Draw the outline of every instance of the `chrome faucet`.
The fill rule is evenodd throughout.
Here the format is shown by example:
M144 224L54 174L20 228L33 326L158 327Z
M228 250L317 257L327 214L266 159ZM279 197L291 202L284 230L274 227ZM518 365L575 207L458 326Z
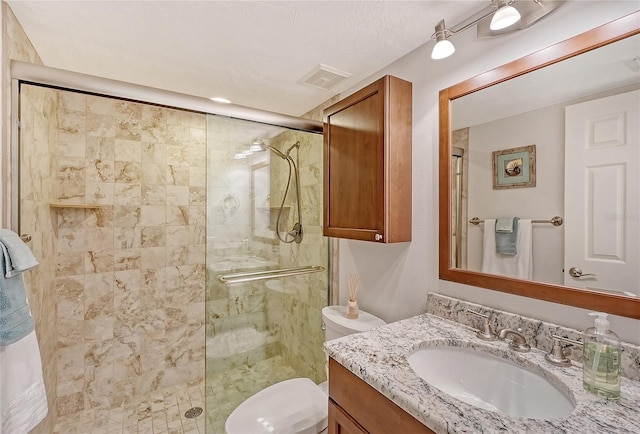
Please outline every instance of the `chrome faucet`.
M528 352L531 348L529 344L527 344L526 339L523 334L519 331L507 328L499 330L498 337L499 339L504 340L510 336L509 348L515 351L520 352Z

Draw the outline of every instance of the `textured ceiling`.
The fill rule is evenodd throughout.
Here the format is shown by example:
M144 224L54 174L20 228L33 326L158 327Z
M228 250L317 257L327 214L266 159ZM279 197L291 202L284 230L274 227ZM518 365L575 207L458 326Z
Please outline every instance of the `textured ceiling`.
M94 75L204 97L225 97L237 104L296 116L304 113L429 41L435 25L442 18L454 23L487 6L488 0L460 1L7 1L46 66ZM325 64L353 75L330 90L322 90L298 82L319 64Z

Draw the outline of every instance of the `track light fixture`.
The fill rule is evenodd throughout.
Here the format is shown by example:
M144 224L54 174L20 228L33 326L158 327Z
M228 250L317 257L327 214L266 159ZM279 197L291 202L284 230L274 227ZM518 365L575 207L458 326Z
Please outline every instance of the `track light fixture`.
M527 28L558 7L565 1L533 0L490 0L490 5L470 16L461 22L449 28L445 26L444 19L439 21L435 27L435 31L431 36L436 42L431 54L432 59L443 59L455 53L455 47L451 41L451 37L471 27L478 25L478 33L482 32L482 37L489 36L495 36L510 31L509 27L513 26L513 30ZM518 9L512 6L516 1ZM513 25L521 21L518 27ZM489 16L491 20L489 25Z

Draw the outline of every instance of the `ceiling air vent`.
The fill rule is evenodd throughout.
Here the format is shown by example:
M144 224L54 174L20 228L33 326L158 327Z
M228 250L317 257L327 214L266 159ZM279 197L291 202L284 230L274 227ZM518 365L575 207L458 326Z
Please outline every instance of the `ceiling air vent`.
M326 65L320 64L298 82L321 89L328 90L332 88L340 82L352 75L351 73L344 72L328 66Z

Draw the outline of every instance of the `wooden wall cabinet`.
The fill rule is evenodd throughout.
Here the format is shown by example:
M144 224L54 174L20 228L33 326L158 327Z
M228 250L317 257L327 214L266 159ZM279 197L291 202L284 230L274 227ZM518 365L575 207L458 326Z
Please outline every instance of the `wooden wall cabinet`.
M412 434L435 434L434 432L369 385L334 360L329 358L329 393L328 434L360 434L364 433L377 434L401 433Z
M324 110L324 236L390 243L411 241L412 211L412 83L387 75Z

